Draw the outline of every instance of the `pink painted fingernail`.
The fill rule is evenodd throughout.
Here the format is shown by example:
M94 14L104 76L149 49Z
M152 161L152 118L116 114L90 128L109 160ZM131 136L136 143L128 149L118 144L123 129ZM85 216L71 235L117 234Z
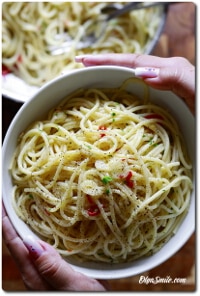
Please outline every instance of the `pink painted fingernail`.
M40 244L31 236L27 236L27 237L23 239L23 241L29 252L30 257L35 260L44 252L44 250Z
M80 56L75 56L75 61L79 63L82 63L84 58L88 55L78 55Z
M138 67L136 68L135 69L135 75L136 77L145 78L154 78L158 76L159 74L159 70L158 68L144 67Z

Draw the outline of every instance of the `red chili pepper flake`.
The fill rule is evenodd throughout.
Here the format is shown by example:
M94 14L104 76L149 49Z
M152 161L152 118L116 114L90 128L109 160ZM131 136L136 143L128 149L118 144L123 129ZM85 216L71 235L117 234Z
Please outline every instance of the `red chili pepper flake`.
M107 127L103 125L101 126L99 126L98 130L107 130ZM107 135L105 133L101 133L100 135L101 139L103 137Z
M131 178L133 174L131 171L129 171L126 177L126 181L129 181Z
M126 183L127 186L132 189L133 187L134 189L134 181L132 180L127 180Z
M107 127L103 125L101 126L99 126L98 130L107 130Z
M97 216L100 212L100 211L97 205L95 204L93 205L91 205L87 210L88 215L91 216Z
M135 184L133 180L131 179L133 175L132 171L129 171L127 175L126 176L122 175L119 175L119 178L124 180L126 185L130 188L134 188L134 184Z
M17 59L17 60L20 64L22 61L22 55L19 55Z
M90 204L94 204L94 202L91 196L87 194L86 197L88 201Z
M2 66L2 75L5 76L10 73L12 72L7 66L3 65Z
M89 206L87 210L88 215L91 216L97 216L100 212L99 208L98 207L95 203L91 196L90 195L86 195L87 200L90 205Z
M125 181L127 185L129 188L133 188L134 186L134 181L132 180L131 179L133 175L134 174L130 171L129 171L126 177Z
M101 138L107 135L104 133L100 134L100 136Z

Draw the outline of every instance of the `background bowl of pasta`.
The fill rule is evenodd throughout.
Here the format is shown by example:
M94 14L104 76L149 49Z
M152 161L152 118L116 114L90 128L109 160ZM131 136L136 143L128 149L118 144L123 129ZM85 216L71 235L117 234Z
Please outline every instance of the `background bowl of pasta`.
M162 263L180 249L193 233L195 226L194 165L195 146L194 117L182 100L170 92L157 90L147 87L142 80L133 78L133 69L113 66L103 66L80 69L57 78L43 86L19 111L10 126L4 141L2 158L3 164L3 199L8 215L21 238L31 235L38 238L40 233L42 238L52 244L75 269L91 277L102 279L113 279L131 276L142 273Z
M166 10L162 5L152 8L133 11L114 20L109 23L104 33L98 42L91 47L77 50L75 47L77 42L86 31L91 22L106 17L101 12L103 8L110 4L107 2L8 2L4 2L2 6L2 63L3 67L2 84L2 89L3 95L20 102L26 102L45 82L49 81L62 73L70 71L81 66L74 63L74 56L89 53L113 52L116 53L129 52L150 54L158 40L165 23L166 14ZM61 46L64 41L66 32L74 39L74 44L62 54L54 55L49 51L49 47L56 46Z

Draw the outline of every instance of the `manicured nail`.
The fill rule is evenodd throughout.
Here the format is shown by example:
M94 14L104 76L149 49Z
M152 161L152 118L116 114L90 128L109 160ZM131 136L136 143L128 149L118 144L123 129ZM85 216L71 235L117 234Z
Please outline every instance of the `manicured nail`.
M88 55L78 55L80 56L75 56L75 61L79 63L82 63L84 58Z
M27 236L27 237L23 239L23 241L29 252L30 257L35 260L44 252L44 250L40 244L31 236Z
M135 69L135 75L136 77L145 78L154 78L158 76L159 74L159 70L158 68L144 67L138 67L136 68Z

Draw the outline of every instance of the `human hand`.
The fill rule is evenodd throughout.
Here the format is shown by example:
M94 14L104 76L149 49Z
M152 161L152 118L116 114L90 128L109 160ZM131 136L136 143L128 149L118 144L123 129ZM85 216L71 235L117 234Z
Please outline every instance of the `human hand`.
M190 109L194 114L195 104L195 68L189 61L184 58L180 57L163 58L149 55L135 54L116 54L110 53L112 54L87 55L77 56L75 59L76 62L80 62L87 66L114 65L123 66L131 68L139 68L137 72L136 71L136 76L140 77L149 85L157 89L164 90L169 90L173 92L180 97L184 99Z
M28 290L35 291L106 291L107 281L98 281L73 270L69 264L61 258L61 257L53 247L42 241L37 241L29 237L23 241L16 232L3 207L2 221L3 235L4 240L11 254L15 261L20 272L25 285Z

